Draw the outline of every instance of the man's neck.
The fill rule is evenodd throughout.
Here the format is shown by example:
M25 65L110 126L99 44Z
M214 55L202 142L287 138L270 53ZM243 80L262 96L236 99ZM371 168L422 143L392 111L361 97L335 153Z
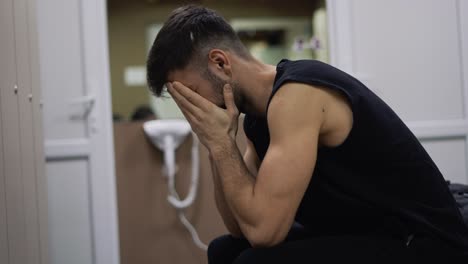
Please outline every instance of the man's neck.
M242 60L238 62L240 66L238 70L240 70L239 81L242 95L245 99L245 109L246 114L250 114L256 116L265 116L268 102L270 97L276 74L276 66L265 64L255 59L248 61Z

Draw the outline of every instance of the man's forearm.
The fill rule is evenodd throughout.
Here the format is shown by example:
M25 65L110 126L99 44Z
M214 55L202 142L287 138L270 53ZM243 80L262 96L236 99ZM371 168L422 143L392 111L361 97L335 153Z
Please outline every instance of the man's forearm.
M216 205L226 227L231 234L236 237L241 237L242 233L240 228L235 218L231 212L226 202L222 188L222 186L216 166L213 161L210 154L211 171L212 170L214 188L215 198Z
M220 182L226 203L240 228L245 236L247 236L246 232L250 232L250 230L255 229L258 224L260 209L254 199L254 193L255 181L244 162L235 141L231 140L224 143L222 147L211 149L211 155L217 170Z

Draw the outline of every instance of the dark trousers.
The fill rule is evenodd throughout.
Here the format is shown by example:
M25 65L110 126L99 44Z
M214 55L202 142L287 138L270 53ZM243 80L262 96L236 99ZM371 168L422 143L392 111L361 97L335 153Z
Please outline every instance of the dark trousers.
M311 235L304 232L302 228L295 226L290 231L285 241L278 245L268 248L252 248L247 240L233 237L229 235L221 236L210 243L208 250L208 264L233 263L237 264L264 263L325 263L329 264L358 263L393 263L468 263L467 255L457 251L436 240L415 236L407 246L408 241L380 234L352 235Z

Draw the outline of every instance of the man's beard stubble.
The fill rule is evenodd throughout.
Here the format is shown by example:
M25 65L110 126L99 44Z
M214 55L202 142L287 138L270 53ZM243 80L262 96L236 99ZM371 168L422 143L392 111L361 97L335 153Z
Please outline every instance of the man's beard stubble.
M241 113L245 113L245 102L244 98L241 94L241 90L239 84L235 82L231 82L229 83L224 81L213 73L207 68L203 73L203 77L210 82L215 90L216 94L216 101L221 103L217 103L217 106L226 109L224 97L224 92L223 92L225 83L231 86L234 97L234 99L236 106Z

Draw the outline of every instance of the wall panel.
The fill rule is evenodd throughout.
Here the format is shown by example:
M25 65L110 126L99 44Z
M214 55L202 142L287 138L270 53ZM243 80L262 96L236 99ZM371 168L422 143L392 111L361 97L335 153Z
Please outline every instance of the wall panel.
M17 81L17 68L15 55L16 51L15 45L14 8L13 1L2 1L1 15L2 19L7 24L0 26L3 32L1 39L2 44L0 49L2 54L0 64L2 65L0 70L2 86L0 90L1 107L0 111L1 115L3 143L4 163L3 171L4 181L6 208L6 234L8 245L9 264L22 264L27 263L25 256L22 251L25 241L25 232L24 228L25 214L22 189L21 172L21 158L20 147L19 114L18 95L15 88Z
M424 147L436 164L446 180L450 180L452 182L468 184L467 170L465 162L467 158L466 155L465 142L466 138L451 138L453 139L448 139L428 141L421 141Z
M88 168L86 160L62 160L62 161L47 162L46 171L48 178L49 230L51 263L84 264L89 264L93 263L93 254L92 250L93 244L91 234L91 224L89 188L89 179L86 177Z
M25 240L22 249L22 254L25 258L25 264L31 264L36 263L39 258L39 252L38 212L37 203L36 181L35 164L34 138L32 101L36 99L32 97L31 72L32 65L30 61L31 56L30 52L29 43L30 36L28 20L28 0L15 0L14 3L16 63L18 94L18 111L19 131L18 135L20 138L19 142L20 146L21 187L22 201L24 209L24 222Z
M16 81L16 65L14 55L15 51L14 44L14 37L13 16L12 12L13 8L13 2L10 0L5 1L0 1L0 86L0 263L4 263L9 264L9 245L8 236L9 230L8 225L6 186L7 174L11 169L11 167L6 167L5 161L6 162L10 161L6 156L6 145L2 142L9 140L6 136L10 133L6 133L5 115L6 107L5 101L12 96L7 93L11 93Z
M83 58L83 49L81 11L81 0L75 0L64 1L60 0L43 0L38 7L39 21L39 39L41 70L41 79L44 102L44 121L45 127L44 135L47 140L75 138L81 138L86 136L86 129L84 125L84 115L85 109L82 103L78 101L73 101L74 98L80 98L85 95L84 71Z
M43 227L44 221L38 222L39 216L38 203L45 210L47 205L38 200L37 189L43 182L43 174L39 165L44 163L44 154L35 150L36 139L40 139L42 144L42 131L35 129L33 124L40 119L40 114L33 110L33 98L31 94L39 94L38 78L33 76L38 70L37 52L34 48L37 43L34 41L36 32L34 28L36 24L34 13L35 0L6 0L0 2L0 166L0 264L26 264L47 263L47 253L41 252L41 245L39 229ZM36 84L33 89L32 81L34 77ZM42 243L46 244L47 240L43 238Z
M458 28L456 0L416 0L412 1L398 0L393 1L379 0L355 0L352 5L352 23L354 70L359 75L365 76L364 81L375 91L406 121L459 119L464 117L462 70L460 62L460 45Z

